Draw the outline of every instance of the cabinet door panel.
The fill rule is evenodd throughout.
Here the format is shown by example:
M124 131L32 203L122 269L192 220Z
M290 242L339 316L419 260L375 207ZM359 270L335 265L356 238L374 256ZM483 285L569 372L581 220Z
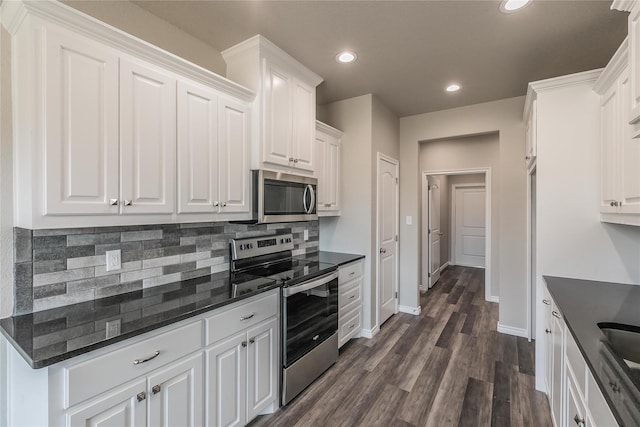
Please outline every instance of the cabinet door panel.
M249 341L247 382L247 421L251 420L260 413L261 410L276 400L277 394L277 320L274 318L264 323L247 331Z
M263 161L288 166L291 155L293 106L292 105L292 92L293 78L273 64L265 60L265 77L264 81L265 87L264 106L263 155Z
M327 185L327 201L331 206L331 210L338 210L340 207L340 153L341 149L339 141L334 139L329 142L327 148L326 165L327 177L326 181Z
M617 148L619 123L618 98L619 94L617 85L613 85L603 96L601 102L601 203L600 208L601 212L615 212L616 208L610 205L618 200L617 189L617 173L618 169L617 158Z
M109 204L109 199L118 197L118 57L108 49L76 35L51 29L46 34L46 132L44 156L46 166L45 183L45 214L117 214L118 208Z
M637 72L640 70L640 4L636 4L631 11L628 20L628 29L630 45L629 46L630 51L629 56L630 66L631 70L636 70L631 75L631 96L623 112L623 117L633 123L640 121L640 73Z
M153 66L121 60L120 95L121 159L121 199L132 201L130 206L122 206L122 213L172 213L174 209L176 138L176 83L174 79L156 70Z
M199 353L183 361L173 364L167 368L157 372L148 378L149 406L149 425L154 426L170 427L174 426L197 427L202 425L203 417L203 355Z
M206 350L207 404L206 426L245 426L246 398L246 372L247 352L241 343L246 342L246 333L242 332L219 343Z
M315 88L309 86L295 79L293 93L294 98L293 103L294 107L293 112L293 145L292 154L295 160L295 168L313 171L314 167L313 157L314 151L313 147L315 131Z
M87 403L67 412L66 419L66 427L145 427L147 418L146 382L142 378L141 380L119 387L110 392L106 393ZM138 393L145 393L145 399L138 401L137 397Z
M199 212L211 212L219 210L213 203L221 201L218 195L218 97L213 91L183 82L178 82L178 89L177 133L178 157L178 213Z
M249 134L249 109L245 105L225 99L220 99L220 188L221 212L248 212L250 208L249 200L250 188L250 172L248 166Z
M622 125L620 147L621 171L620 175L621 195L620 194L622 205L620 211L624 213L640 213L640 138L633 138L632 133L632 128L626 122L626 120L622 120ZM621 106L627 106L630 102L630 86L629 73L627 69L620 78L620 95L622 99Z
M325 155L326 157L326 150L327 140L326 135L319 132L317 132L314 145L315 153L314 152L315 170L315 175L318 180L317 191L317 211L323 211L329 208L327 199L328 185L328 180L326 162Z

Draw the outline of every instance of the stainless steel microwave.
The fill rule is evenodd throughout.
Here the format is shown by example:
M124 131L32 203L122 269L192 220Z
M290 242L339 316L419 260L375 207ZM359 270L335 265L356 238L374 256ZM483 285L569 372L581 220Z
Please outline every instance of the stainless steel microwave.
M317 179L312 177L307 177L278 172L263 170L253 170L253 218L259 223L270 223L304 221L318 220L316 207Z

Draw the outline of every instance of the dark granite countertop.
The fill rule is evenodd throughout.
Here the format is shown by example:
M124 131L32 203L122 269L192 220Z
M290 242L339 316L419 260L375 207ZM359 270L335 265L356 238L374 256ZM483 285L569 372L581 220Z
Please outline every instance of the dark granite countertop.
M228 272L156 287L39 312L7 318L0 320L0 330L32 368L42 368L88 352L150 331L241 300L278 287L274 280L255 277L247 278L247 287L241 289L230 283ZM117 321L121 322L119 334L110 338L106 337L106 322Z
M547 286L583 356L617 420L622 425L637 425L637 417L630 418L630 407L640 414L640 376L638 371L629 367L618 354L612 350L604 335L598 326L599 322L610 322L628 325L640 326L640 286L555 277L544 276ZM623 386L623 392L616 391L617 386ZM613 382L611 376L615 377ZM615 386L611 386L612 381Z
M357 260L365 258L364 255L353 254L332 252L324 251L318 251L320 252L313 253L305 257L305 259L316 261L323 263L327 263L336 265L341 266Z

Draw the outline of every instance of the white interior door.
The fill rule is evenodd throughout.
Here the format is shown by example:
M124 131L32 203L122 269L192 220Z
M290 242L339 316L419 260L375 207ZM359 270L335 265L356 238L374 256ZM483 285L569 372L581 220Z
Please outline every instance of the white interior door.
M378 157L378 205L377 209L378 221L378 258L379 310L379 326L397 311L397 266L398 262L397 255L398 200L398 166L397 161Z
M477 267L485 267L485 248L486 226L485 193L485 189L484 185L477 185L475 186L454 186L453 199L455 203L454 212L454 225L455 229L454 238L454 263L457 265Z
M428 177L428 181L429 185L428 190L429 197L428 210L428 239L429 243L428 256L429 275L428 286L430 289L439 279L441 262L440 258L441 248L441 238L442 234L440 216L440 180L433 177Z

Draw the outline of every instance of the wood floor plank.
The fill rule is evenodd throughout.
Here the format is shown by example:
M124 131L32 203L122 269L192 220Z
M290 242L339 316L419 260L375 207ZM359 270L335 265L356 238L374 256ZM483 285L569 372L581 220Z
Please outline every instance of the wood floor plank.
M342 426L357 427L480 426L522 426L547 427L551 425L551 417L546 396L535 390L534 366L534 343L497 332L498 304L484 300L484 270L466 267L449 266L434 287L420 294L421 313L418 317L400 312L385 322L373 339L355 338L341 348L339 361L290 403L273 414L259 417L251 423L251 427L338 427Z

